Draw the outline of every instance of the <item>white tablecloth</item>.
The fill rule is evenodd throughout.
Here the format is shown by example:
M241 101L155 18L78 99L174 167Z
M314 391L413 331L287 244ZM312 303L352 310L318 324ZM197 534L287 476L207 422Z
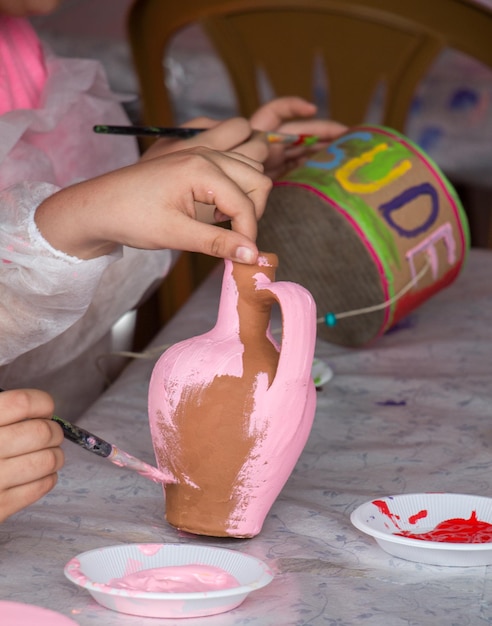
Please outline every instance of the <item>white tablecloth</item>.
M317 393L318 405L312 434L292 476L268 516L260 536L249 540L199 538L180 533L164 521L164 503L160 487L136 474L118 467L66 442L66 465L55 490L40 502L0 525L0 598L44 606L71 617L81 626L107 626L183 624L283 626L297 625L366 626L475 626L492 623L492 573L489 567L443 567L424 565L391 557L351 525L349 515L359 504L383 495L429 491L444 491L492 496L492 252L473 250L462 274L454 284L431 299L370 348L353 350L318 342L317 355L332 367L335 377ZM101 608L87 593L64 578L63 567L74 555L91 548L130 542L196 542L242 550L267 562L276 573L273 583L249 596L240 607L224 615L183 621L132 617ZM123 449L153 463L146 409L147 387L153 360L135 360L123 375L78 423L118 445ZM155 341L160 346L206 331L215 323L221 272L215 273Z

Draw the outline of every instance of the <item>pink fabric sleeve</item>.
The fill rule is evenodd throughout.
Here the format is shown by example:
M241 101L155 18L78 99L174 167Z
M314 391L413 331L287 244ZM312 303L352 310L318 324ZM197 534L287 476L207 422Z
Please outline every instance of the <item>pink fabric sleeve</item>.
M39 105L42 91L47 78L47 72L44 61L44 57L41 45L35 32L27 20L5 16L0 16L0 115L12 110L25 109L36 109Z

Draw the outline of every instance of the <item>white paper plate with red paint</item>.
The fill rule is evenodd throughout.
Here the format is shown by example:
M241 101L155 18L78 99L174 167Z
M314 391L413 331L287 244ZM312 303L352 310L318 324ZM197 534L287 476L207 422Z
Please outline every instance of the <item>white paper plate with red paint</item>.
M451 566L483 566L492 564L492 498L471 495L447 493L417 493L376 498L358 507L351 515L351 522L359 530L373 537L382 549L393 556L408 560L432 565Z

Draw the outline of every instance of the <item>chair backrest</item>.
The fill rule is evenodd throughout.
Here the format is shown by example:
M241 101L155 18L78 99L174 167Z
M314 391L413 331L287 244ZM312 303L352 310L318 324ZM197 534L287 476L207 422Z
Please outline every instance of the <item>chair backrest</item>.
M274 96L298 95L314 101L320 73L328 93L329 116L350 126L363 122L376 94L384 95L378 122L403 132L416 87L444 47L458 50L492 67L492 11L473 0L178 0L174 2L162 0L135 0L128 13L128 34L135 67L140 84L142 123L154 125L167 125L175 123L171 97L166 87L163 62L168 48L177 34L186 27L198 23L205 30L227 70L236 95L239 114L250 116L264 100L261 86L267 79ZM184 254L180 261L181 272L173 277L166 298L171 299L170 314L175 311L211 268L210 259ZM188 286L185 294L175 295L184 283Z
M461 51L492 67L492 12L472 0L181 0L174 2L159 0L136 0L129 11L128 28L135 65L140 82L144 121L151 124L172 123L173 114L163 75L163 59L167 46L180 30L193 23L199 23L205 28L228 71L236 94L240 113L247 117L262 103L260 75L267 79L275 95L299 95L313 100L317 72L323 73L329 93L329 116L351 126L363 122L370 103L378 89L382 87L384 98L380 122L399 130L403 129L416 87L439 52L446 46Z

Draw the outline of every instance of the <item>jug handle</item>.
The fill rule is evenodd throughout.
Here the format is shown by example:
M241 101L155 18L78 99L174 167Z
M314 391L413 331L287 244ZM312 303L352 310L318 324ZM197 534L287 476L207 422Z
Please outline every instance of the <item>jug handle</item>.
M285 281L273 282L258 281L256 289L269 291L280 306L282 317L282 340L280 348L280 354L277 372L281 377L298 378L310 377L315 348L317 319L316 314L316 305L313 297L309 291L299 284Z

